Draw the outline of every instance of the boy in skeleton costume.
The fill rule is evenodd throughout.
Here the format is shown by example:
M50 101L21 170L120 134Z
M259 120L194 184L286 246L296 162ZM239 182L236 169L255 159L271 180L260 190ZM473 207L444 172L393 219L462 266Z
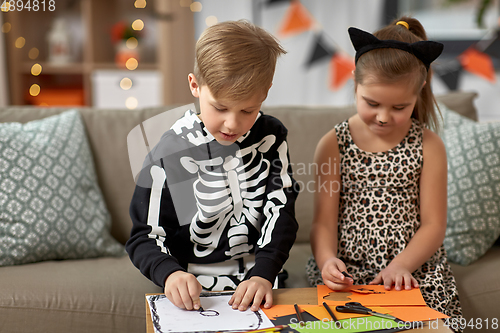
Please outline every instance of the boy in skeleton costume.
M176 306L190 310L200 308L199 295L202 289L213 290L237 289L229 303L235 309L246 310L249 305L256 312L263 300L265 308L272 306L272 288L295 240L298 227L294 212L294 205L298 190L289 162L286 128L276 119L261 112L260 108L271 86L277 57L285 52L274 38L263 30L245 21L219 23L206 29L197 43L195 69L188 77L189 86L194 97L199 98L200 114L190 109L165 133L150 154L138 179L130 209L133 227L126 249L134 263L146 277L164 288L166 295Z

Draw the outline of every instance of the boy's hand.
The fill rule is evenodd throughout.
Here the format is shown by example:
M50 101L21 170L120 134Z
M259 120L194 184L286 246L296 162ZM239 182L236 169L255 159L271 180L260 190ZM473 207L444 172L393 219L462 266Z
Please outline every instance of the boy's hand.
M190 310L198 310L201 305L199 296L203 288L194 275L183 271L176 271L168 276L165 282L164 292L167 298L175 305L180 308Z
M256 276L253 276L248 280L241 282L228 303L234 309L238 309L241 311L245 311L252 302L251 311L258 311L263 300L265 300L264 308L271 308L273 301L272 286L271 282L264 278Z
M348 271L343 261L335 257L332 257L326 261L323 267L322 272L322 277L324 284L328 287L333 290L344 290L353 285L353 279L345 276L341 273Z
M394 262L391 262L388 266L379 273L369 284L372 285L384 284L386 290L390 290L394 284L396 290L402 290L404 284L404 289L409 290L413 287L419 287L417 280L412 276L411 272L402 265Z

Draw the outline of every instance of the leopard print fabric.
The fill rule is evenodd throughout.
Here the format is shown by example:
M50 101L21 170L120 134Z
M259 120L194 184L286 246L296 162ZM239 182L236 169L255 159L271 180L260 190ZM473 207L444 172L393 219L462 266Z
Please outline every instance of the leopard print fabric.
M406 137L394 148L386 152L367 152L362 150L353 142L347 121L337 125L336 129L342 168L342 190L340 195L338 256L346 265L356 284L367 284L405 248L420 226L419 203L419 178L423 164L422 143L423 127L414 119L412 125ZM459 319L462 315L455 280L447 260L445 249L441 246L433 256L413 274L419 285L426 303L432 308L448 315ZM306 269L309 282L312 287L323 283L320 272L312 256L308 262Z

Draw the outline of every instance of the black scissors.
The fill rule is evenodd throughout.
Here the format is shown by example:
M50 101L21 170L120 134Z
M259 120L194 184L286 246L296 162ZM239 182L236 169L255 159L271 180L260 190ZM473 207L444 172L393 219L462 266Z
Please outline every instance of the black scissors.
M396 321L398 323L405 323L405 322L391 315L387 314L379 313L371 310L371 309L364 306L361 303L357 302L348 302L343 306L337 306L336 309L338 312L349 313L354 313L371 315L379 317Z

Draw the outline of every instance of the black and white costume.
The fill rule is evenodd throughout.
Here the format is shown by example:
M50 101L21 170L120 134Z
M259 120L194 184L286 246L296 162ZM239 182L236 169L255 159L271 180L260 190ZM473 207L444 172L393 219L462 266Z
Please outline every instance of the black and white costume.
M163 287L166 279L173 272L181 270L195 274L204 288L210 290L221 290L235 288L243 280L255 276L263 277L273 283L287 258L296 237L298 225L295 219L294 206L299 187L292 177L286 138L287 130L278 120L260 112L251 130L229 146L222 145L216 141L193 111L189 110L162 137L150 154L138 178L130 209L133 227L126 249L133 263L142 273L156 284Z

